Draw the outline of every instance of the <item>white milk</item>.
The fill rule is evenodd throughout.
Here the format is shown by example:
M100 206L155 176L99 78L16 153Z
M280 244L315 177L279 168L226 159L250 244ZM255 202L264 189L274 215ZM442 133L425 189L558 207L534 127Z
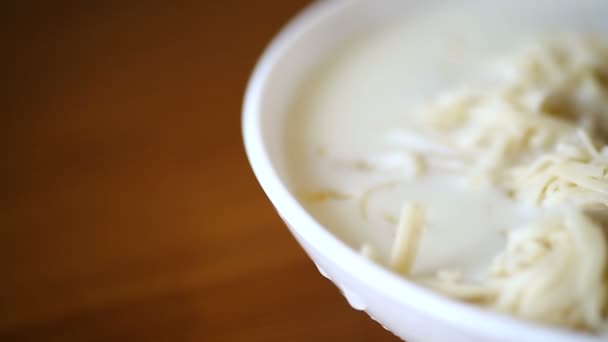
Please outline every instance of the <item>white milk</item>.
M293 192L298 195L328 189L356 196L372 186L405 178L404 173L397 170L379 173L346 168L342 162L396 150L385 139L394 127L407 127L414 106L428 101L443 90L471 82L496 58L511 52L539 34L559 32L608 31L608 1L598 0L569 1L538 1L450 1L442 8L429 9L413 18L405 14L401 22L391 23L364 37L358 37L348 46L338 49L328 61L320 66L303 86L293 105L286 133L289 185ZM486 266L504 244L504 230L516 227L534 215L534 211L515 204L496 191L468 186L458 178L432 173L417 180L406 181L395 187L387 187L369 198L368 218L364 218L357 200L326 201L318 203L303 203L312 215L338 237L357 249L364 243L369 243L378 250L383 258L387 259L396 226L389 220L397 215L402 204L411 200L424 204L428 209L428 224L424 231L415 269L418 273L434 271L438 268L457 268L472 272Z

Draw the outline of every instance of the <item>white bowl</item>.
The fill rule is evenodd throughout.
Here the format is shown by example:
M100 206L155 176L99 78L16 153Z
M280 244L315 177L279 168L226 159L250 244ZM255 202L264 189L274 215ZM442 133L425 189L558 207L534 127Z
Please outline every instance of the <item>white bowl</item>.
M317 266L323 275L334 282L354 309L366 311L370 316L399 337L410 342L424 341L597 341L601 338L535 325L444 298L416 285L365 259L333 235L314 219L297 201L285 186L282 143L283 124L294 92L307 73L337 46L348 39L416 6L426 6L433 1L384 1L354 0L350 1L321 1L313 4L290 22L272 42L259 61L248 86L243 111L243 133L247 154L253 169L263 189L295 237Z

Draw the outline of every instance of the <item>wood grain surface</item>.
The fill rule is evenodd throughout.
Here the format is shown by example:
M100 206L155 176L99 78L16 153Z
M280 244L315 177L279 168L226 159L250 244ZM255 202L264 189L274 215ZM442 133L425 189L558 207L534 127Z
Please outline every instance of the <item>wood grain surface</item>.
M0 135L1 168L0 235L0 341L398 341L364 314L352 310L331 283L321 277L278 218L256 182L245 158L240 133L240 112L244 87L254 64L267 42L307 1L285 0L201 0L193 2L136 3L132 2L17 2L2 9L3 130Z

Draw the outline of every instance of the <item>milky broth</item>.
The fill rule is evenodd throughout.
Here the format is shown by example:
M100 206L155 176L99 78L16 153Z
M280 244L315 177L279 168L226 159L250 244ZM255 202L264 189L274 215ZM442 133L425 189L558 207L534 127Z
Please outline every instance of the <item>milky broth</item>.
M386 138L395 128L406 127L412 119L413 107L430 100L443 90L481 80L484 69L491 67L490 61L506 54L539 34L566 31L608 31L607 2L602 0L570 1L452 1L447 5L417 13L415 18L404 15L402 21L390 23L337 49L335 53L315 70L299 91L291 109L285 137L289 187L296 196L303 198L310 192L329 190L353 196L352 200L330 200L312 203L302 200L302 204L321 223L337 236L355 249L369 242L385 261L388 257L395 230L394 218L405 201L416 201L427 207L427 224L424 230L414 273L426 273L440 268L458 268L472 273L485 267L504 244L504 231L522 224L536 214L534 210L515 203L496 190L469 185L461 178L433 171L417 179L407 179L405 171L400 169L378 172L347 167L348 162L397 150ZM386 184L382 191L375 192L368 200L368 217L364 218L356 197L377 184Z

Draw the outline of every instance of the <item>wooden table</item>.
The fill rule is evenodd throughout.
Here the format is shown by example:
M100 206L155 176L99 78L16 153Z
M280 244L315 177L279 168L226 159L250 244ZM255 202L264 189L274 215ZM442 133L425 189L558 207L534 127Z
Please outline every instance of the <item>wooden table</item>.
M233 0L211 1L201 0L188 3L83 2L37 4L25 1L3 10L3 88L3 130L0 135L2 194L1 200L0 255L3 264L0 282L0 341L365 341L398 341L364 314L352 311L331 283L321 277L283 225L258 186L246 161L240 136L240 110L245 84L254 64L266 43L285 21L305 5L306 1L284 0Z

